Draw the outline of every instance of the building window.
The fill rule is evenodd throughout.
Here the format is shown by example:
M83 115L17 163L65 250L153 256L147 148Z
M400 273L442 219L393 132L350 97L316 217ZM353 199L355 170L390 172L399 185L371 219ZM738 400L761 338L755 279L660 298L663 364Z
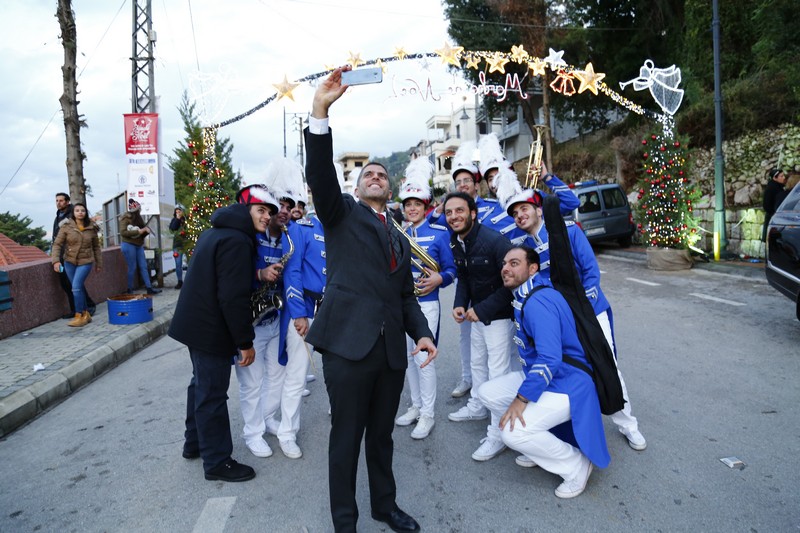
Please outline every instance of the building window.
M456 138L459 139L461 138L460 127L460 125L456 125Z
M478 125L480 135L485 135L488 133L487 130L487 124L483 122L480 122Z
M363 162L361 161L355 161L354 164L355 167L359 168L363 166Z

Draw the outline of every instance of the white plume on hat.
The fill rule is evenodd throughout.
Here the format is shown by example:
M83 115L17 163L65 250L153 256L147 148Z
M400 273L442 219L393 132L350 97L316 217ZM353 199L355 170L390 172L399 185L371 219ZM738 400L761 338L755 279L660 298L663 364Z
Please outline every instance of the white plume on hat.
M497 199L506 210L510 217L512 216L509 209L515 204L522 202L530 202L535 196L536 192L532 189L523 189L515 172L506 166L501 165L498 169L498 172L494 179L497 190Z
M453 157L451 169L451 176L454 177L460 171L465 170L477 177L478 169L473 161L473 156L477 148L475 141L464 141L459 147Z
M279 199L284 198L288 198L296 202L304 195L305 185L303 181L303 167L297 162L285 157L273 159L267 167L264 183L272 194Z
M431 199L431 191L429 181L433 176L435 171L434 168L427 157L419 156L412 160L405 169L405 180L400 188L399 196L402 202L410 198L418 199L424 202L429 202Z
M500 146L499 140L496 134L493 132L481 138L478 145L480 153L480 173L485 176L488 171L494 168L509 168L510 164L505 157Z

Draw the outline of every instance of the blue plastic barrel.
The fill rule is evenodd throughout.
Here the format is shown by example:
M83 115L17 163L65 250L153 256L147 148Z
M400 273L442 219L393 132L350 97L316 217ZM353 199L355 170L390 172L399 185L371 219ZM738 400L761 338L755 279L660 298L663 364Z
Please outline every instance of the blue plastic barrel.
M153 320L153 302L151 297L144 295L137 295L125 294L108 298L107 303L109 323L117 325L144 323Z

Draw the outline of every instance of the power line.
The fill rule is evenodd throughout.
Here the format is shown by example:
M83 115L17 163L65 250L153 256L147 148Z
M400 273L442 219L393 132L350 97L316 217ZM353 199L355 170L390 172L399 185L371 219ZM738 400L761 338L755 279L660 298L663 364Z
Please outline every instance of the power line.
M1 197L7 188L15 178L36 147L46 131L49 127L59 110L58 108L53 114L29 150L23 160L0 192ZM88 66L98 49L108 33L111 27L128 0L123 0L122 4L114 16L93 50L88 57L86 63L78 74L76 79L79 79Z

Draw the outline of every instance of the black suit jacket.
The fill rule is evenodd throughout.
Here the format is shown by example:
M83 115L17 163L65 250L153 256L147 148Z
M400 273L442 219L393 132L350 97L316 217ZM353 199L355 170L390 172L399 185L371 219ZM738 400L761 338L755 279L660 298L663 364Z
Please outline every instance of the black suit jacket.
M310 134L306 128L304 133L307 147L306 177L312 193L317 215L325 229L327 281L323 303L305 339L319 351L334 354L350 360L358 361L366 357L383 332L389 364L394 370L407 368L405 333L416 341L423 337L433 337L415 296L410 263L410 244L401 236L402 253L394 270L390 272L391 253L385 227L370 207L341 192L333 163L332 136Z

